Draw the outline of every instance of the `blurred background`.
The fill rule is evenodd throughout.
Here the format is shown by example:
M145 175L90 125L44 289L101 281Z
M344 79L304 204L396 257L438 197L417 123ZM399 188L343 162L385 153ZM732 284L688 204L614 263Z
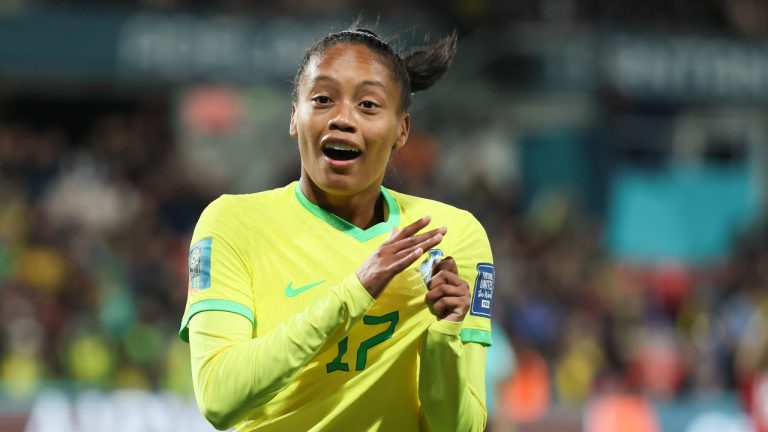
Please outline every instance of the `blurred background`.
M417 1L293 0L278 2L175 0L0 0L0 431L211 431L197 411L191 389L188 349L176 336L186 298L186 256L192 229L202 209L220 194L253 192L281 186L299 176L298 150L288 134L291 80L308 43L328 32L345 28L360 13L398 47L457 31L460 37L457 61L436 88L414 97L412 138L394 158L387 182L392 189L442 200L470 210L483 222L493 245L497 275L493 313L495 329L488 365L491 431L718 431L768 431L768 235L765 212L768 159L768 2L761 0L481 0Z

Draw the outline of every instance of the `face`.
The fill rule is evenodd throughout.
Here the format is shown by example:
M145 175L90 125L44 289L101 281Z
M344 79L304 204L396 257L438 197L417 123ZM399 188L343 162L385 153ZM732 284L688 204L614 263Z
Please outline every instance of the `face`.
M405 144L409 129L409 115L400 111L400 87L394 80L390 71L377 54L365 46L356 44L337 44L310 59L299 81L296 100L291 110L290 135L298 139L302 165L302 176L306 176L318 187L328 194L352 195L380 186L392 150Z

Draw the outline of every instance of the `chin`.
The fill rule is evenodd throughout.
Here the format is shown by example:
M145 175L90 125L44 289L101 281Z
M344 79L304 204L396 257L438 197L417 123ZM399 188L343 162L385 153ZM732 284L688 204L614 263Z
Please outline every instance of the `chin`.
M322 173L317 177L312 177L311 179L316 186L327 193L330 193L340 195L352 195L360 191L363 183L358 177L348 173L339 173L331 171Z

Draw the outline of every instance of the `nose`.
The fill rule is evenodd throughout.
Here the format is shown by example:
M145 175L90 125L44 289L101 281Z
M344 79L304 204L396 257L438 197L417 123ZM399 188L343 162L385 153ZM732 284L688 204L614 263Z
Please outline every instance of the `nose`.
M336 115L329 120L329 130L339 130L343 132L347 132L352 133L356 132L356 128L354 118L354 108L350 107L348 103L339 103L337 106Z

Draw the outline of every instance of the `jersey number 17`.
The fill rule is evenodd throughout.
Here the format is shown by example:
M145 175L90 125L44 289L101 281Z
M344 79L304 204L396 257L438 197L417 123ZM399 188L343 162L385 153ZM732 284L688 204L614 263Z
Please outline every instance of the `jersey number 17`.
M389 339L393 336L396 326L399 320L399 310L380 316L364 315L362 324L371 326L389 323L388 327L383 331L361 342L357 350L356 357L356 370L360 371L366 368L368 350L377 345ZM348 363L342 361L344 355L347 351L348 341L348 335L339 341L338 346L338 354L332 361L326 364L326 369L327 373L338 371L349 372L349 367Z

